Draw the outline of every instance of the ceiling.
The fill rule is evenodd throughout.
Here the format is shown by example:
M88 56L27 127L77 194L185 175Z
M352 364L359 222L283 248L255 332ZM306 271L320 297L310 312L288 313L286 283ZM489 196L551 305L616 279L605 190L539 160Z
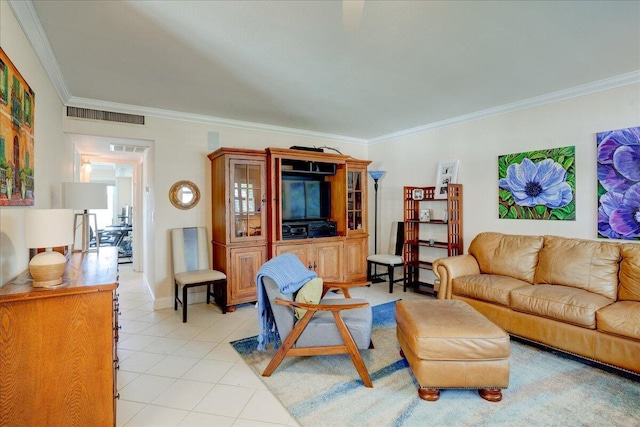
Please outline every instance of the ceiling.
M342 1L34 1L29 5L43 29L60 72L55 84L67 105L102 105L114 109L197 118L223 124L283 128L367 143L415 130L496 113L640 81L640 1L365 1L358 29L342 29Z

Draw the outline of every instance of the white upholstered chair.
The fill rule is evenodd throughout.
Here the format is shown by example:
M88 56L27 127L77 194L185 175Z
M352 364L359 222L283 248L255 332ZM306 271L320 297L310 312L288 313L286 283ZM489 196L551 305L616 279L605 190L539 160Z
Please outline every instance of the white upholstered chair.
M218 298L224 314L226 310L226 293L227 279L224 273L210 268L209 241L205 227L172 228L171 236L174 282L174 309L178 310L178 303L182 304L183 322L187 322L187 309L188 305L187 298L189 288L199 286L207 286L207 304L210 304L210 297ZM182 301L180 297L180 289L182 294Z
M403 253L404 237L404 222L392 222L388 251L387 253L368 255L367 262L367 280L374 282L382 282L384 276L388 276L389 286L389 293L393 293L393 287L394 283L405 280L404 278L394 279L395 267L400 267L404 265ZM386 268L386 272L378 274L377 269L378 265Z

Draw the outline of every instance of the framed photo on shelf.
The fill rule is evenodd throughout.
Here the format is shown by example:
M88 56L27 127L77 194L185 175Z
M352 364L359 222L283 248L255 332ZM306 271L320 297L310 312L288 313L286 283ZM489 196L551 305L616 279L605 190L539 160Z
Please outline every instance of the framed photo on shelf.
M416 189L412 190L412 199L415 200L423 200L424 198L424 193L423 189Z
M453 183L457 183L457 179L459 160L455 160L453 161L439 162L438 164L437 177L434 194L434 199L447 199L448 184Z

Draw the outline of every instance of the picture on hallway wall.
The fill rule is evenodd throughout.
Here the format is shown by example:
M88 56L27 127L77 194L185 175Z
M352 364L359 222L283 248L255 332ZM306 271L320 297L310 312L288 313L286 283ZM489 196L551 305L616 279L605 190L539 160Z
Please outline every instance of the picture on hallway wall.
M27 83L7 56L4 50L0 47L0 206L34 206L34 125L35 95Z
M596 134L597 145L598 215L597 225L599 238L631 240L640 240L640 127L634 127L603 132Z
M498 200L499 218L504 219L565 220L576 220L575 203L575 146L564 147L503 155L498 157Z

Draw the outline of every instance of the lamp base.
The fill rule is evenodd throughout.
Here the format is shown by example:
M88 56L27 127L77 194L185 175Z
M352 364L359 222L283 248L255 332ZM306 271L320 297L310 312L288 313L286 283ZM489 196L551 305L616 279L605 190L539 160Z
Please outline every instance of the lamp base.
M81 252L85 253L95 251L97 252L99 248L99 238L97 224L97 215L88 213L86 209L82 214L79 213L75 214L74 225L74 247L73 252ZM82 232L82 249L75 249L76 233L78 229L78 222L81 222ZM95 247L90 247L90 237L91 217L93 219L96 243Z
M66 260L65 256L58 252L52 251L47 251L38 254L32 258L29 264L29 270L33 280L32 287L55 287L62 284L62 276L64 272L66 264Z

